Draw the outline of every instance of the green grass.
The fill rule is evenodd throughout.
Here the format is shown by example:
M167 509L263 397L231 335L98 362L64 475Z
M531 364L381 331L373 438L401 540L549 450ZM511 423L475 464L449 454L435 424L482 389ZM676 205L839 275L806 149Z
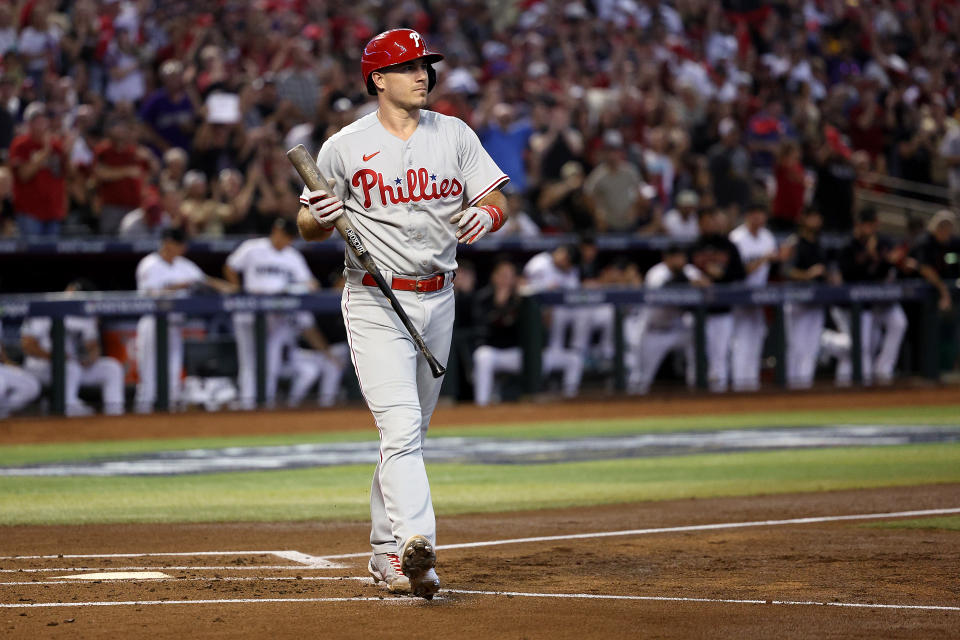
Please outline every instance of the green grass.
M938 530L960 531L960 515L955 515L951 516L946 516L901 520L889 521L865 524L861 526L871 528L894 529L915 529Z
M437 464L429 467L435 505L440 515L477 512L491 512L685 498L752 495L960 482L960 444L927 444L906 446L738 453L537 465L467 465ZM286 471L161 477L65 478L0 478L0 524L62 524L118 522L192 522L316 520L366 520L370 465Z
M868 410L857 409L822 412L768 412L744 414L717 414L701 416L620 418L588 421L568 421L431 428L431 436L523 438L557 438L679 431L713 430L724 428L754 428L774 426L813 426L831 424L919 424L960 425L960 405L943 406L903 407ZM211 438L135 440L0 446L0 466L120 456L161 451L239 446L263 446L375 440L377 436L371 421L370 430L309 434L286 434Z

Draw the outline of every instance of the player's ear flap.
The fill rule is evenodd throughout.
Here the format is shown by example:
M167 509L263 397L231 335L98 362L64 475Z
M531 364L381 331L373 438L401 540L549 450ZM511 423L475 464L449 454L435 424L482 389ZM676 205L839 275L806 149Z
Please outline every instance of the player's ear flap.
M428 93L433 89L436 84L437 80L437 74L432 65L426 65L428 76Z

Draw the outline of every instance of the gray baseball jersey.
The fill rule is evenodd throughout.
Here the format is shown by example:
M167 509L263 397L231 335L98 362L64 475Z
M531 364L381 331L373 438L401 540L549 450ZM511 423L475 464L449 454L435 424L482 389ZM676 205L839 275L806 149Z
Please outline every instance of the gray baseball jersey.
M418 126L410 138L405 141L388 132L380 122L375 112L361 118L329 138L319 152L317 162L321 175L335 181L335 193L343 202L356 231L381 268L397 274L422 275L454 270L456 266L456 226L449 223L450 217L466 206L472 206L509 180L483 148L476 134L462 120L422 109ZM361 269L352 252L345 253L347 267ZM299 200L306 205L306 187Z

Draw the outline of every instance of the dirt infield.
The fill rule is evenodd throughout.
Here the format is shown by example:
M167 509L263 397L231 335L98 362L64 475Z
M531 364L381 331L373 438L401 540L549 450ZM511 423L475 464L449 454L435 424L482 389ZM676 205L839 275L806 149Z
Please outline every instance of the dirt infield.
M955 637L960 624L960 536L957 532L868 528L860 521L787 523L708 529L702 525L960 507L960 485L736 499L692 500L491 516L440 517L441 543L470 543L517 538L684 526L692 529L566 540L540 540L442 550L438 567L446 589L434 602L388 596L364 578L366 525L359 523L14 527L4 529L0 551L5 556L51 554L52 558L0 559L0 604L15 605L0 608L0 635L17 638L70 637L371 638L395 635L435 638L672 638L763 637L924 638ZM164 572L170 579L82 582L76 576L90 570L114 570L135 567ZM262 550L294 550L314 558L349 553L355 557L327 559L342 564L341 568L315 568ZM69 558L57 554L159 553L184 552L177 556ZM53 602L86 603L82 606L28 607Z
M507 404L483 408L462 405L437 408L432 426L491 425L538 421L742 413L770 411L848 409L941 404L960 404L960 386L933 387L857 390L837 390L807 392L713 395L678 393L673 395L661 394L651 397L619 397L602 400L581 399L566 401ZM259 412L189 413L80 418L12 419L0 421L0 445L53 442L306 433L374 429L373 419L365 407L335 409Z

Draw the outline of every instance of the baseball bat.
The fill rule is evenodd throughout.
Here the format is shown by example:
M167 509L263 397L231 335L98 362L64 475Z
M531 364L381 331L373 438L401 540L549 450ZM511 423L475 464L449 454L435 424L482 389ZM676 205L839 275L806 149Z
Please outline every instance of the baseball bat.
M379 288L388 299L418 349L425 358L434 378L442 377L446 370L430 351L421 335L417 330L380 272L376 263L353 228L352 223L345 212L335 220L334 225L346 242L365 271L371 275ZM310 190L327 189L328 183L319 170L314 159L302 144L290 149L287 153L288 158Z

